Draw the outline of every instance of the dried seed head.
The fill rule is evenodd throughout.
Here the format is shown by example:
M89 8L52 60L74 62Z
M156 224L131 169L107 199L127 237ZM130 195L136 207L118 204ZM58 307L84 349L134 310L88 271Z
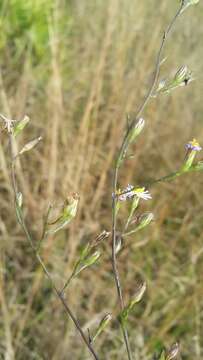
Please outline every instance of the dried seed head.
M129 133L129 143L131 143L135 141L135 140L139 135L143 129L145 125L145 120L142 118L140 118L135 125L131 130Z
M166 356L166 360L174 360L177 356L179 354L180 348L178 343L176 341L176 343L171 346L171 347L167 352Z
M117 233L116 236L116 242L115 251L117 255L120 251L122 247L123 241L123 237L122 239L121 233Z
M104 230L91 242L90 246L93 247L95 247L99 245L100 245L101 241L102 242L109 237L110 233L111 232L106 232L108 231Z
M131 300L133 307L134 305L135 304L142 300L144 294L146 290L146 282L144 282L140 284L137 288L134 294L132 301Z
M187 7L192 6L190 5L195 5L199 3L199 0L182 0L182 6L181 13L187 9Z
M174 78L177 82L181 82L184 81L185 78L188 73L188 69L186 65L184 65L180 67L176 73Z

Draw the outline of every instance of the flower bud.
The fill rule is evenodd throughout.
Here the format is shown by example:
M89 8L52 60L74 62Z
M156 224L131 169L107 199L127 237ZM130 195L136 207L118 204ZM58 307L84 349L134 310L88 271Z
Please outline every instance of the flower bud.
M108 315L107 313L101 321L95 334L92 339L92 341L94 341L106 327L112 319L112 315L109 313Z
M23 130L30 120L28 116L25 116L23 119L18 122L17 123L14 127L13 132L14 137L15 137Z
M40 137L37 138L29 142L25 145L24 146L20 151L18 154L19 155L23 154L25 152L29 151L35 147L42 139L41 135Z
M136 290L130 303L131 308L134 307L135 304L141 301L146 290L146 282L142 282L144 283L140 284Z
M138 231L149 225L154 219L154 214L149 212L150 213L145 213L142 215L141 216L139 220L139 224L132 230L124 234L123 236L127 236L133 234Z
M186 65L183 65L183 67L182 65L176 73L174 79L175 80L179 83L184 81L185 78L188 73L188 69Z
M78 207L79 201L79 195L76 193L74 193L70 195L67 200L66 200L61 213L59 215L56 220L52 221L47 224L51 226L55 225L55 228L53 228L47 231L47 233L53 234L65 227L76 215Z
M123 241L121 234L122 233L118 233L116 234L116 238L115 253L117 254L119 253L122 247Z
M193 139L193 140L186 144L185 149L186 147L187 152L185 161L182 167L182 171L188 171L191 167L195 158L197 152L201 151L202 149L202 148L199 144L196 139Z
M21 192L18 192L16 196L16 199L18 207L21 208L22 206L23 200L23 196Z
M138 286L138 288L136 290L134 295L127 306L123 309L119 316L120 321L123 323L125 323L127 320L130 312L134 307L136 303L140 302L143 297L144 294L146 290L146 282L145 282Z
M135 141L135 140L141 132L143 129L145 124L145 120L142 118L140 118L133 128L131 130L129 133L129 143L131 143Z
M92 254L90 255L86 255L88 256L84 258L80 258L78 262L76 264L74 271L74 277L75 277L82 271L88 267L89 267L97 262L101 255L100 251L96 251Z

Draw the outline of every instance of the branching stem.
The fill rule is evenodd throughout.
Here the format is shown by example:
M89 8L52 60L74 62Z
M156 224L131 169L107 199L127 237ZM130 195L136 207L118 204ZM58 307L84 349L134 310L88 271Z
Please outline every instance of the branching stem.
M164 32L156 60L154 73L152 81L148 91L143 101L137 111L135 118L130 123L125 135L122 143L118 152L117 159L114 171L113 184L112 214L112 263L113 273L117 290L117 291L121 312L124 308L124 303L121 284L118 268L116 256L116 243L117 221L117 216L116 207L118 199L115 195L117 190L118 184L118 176L120 164L125 154L129 144L129 133L131 132L152 96L154 90L159 76L161 61L162 54L167 40L170 33L182 11L183 7L183 1L180 6L165 32ZM127 353L128 355L128 360L132 360L132 355L130 347L128 334L126 326L121 324L122 331Z
M15 170L15 160L14 147L14 140L12 132L9 135L10 150L11 156L11 172L12 186L14 193L15 205L17 216L18 221L22 228L24 232L26 237L29 242L36 259L46 275L56 295L63 306L68 317L70 317L84 342L92 356L96 360L100 360L96 353L91 343L85 334L77 319L64 298L63 293L59 290L57 288L50 273L49 272L45 264L38 251L39 245L36 248L33 240L29 230L24 220L24 217L21 208L18 203L18 188Z

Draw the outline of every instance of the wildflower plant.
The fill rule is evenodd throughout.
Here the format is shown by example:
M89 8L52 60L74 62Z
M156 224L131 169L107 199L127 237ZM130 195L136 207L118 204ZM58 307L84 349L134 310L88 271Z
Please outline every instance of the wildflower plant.
M147 201L152 198L149 188L151 184L163 181L170 181L183 174L189 172L202 170L203 164L201 161L194 164L194 162L197 152L201 150L201 147L195 139L186 144L186 154L184 163L181 165L179 170L160 179L153 180L148 186L135 186L130 184L121 191L118 186L119 178L119 172L121 168L125 163L126 155L129 148L132 143L136 142L138 135L140 135L146 123L142 118L142 114L150 100L154 97L162 93L169 93L176 88L188 85L193 79L192 73L186 65L177 70L173 77L168 79L159 81L160 70L162 63L162 55L167 40L179 16L191 5L197 4L199 0L182 0L180 6L172 20L167 28L164 32L156 60L153 79L148 91L135 116L130 120L128 116L128 126L120 147L115 165L114 172L112 202L112 264L114 276L120 307L119 319L127 354L128 360L133 360L127 326L127 321L130 313L136 303L132 298L127 306L125 302L123 294L124 293L121 282L119 272L119 267L116 248L117 247L118 219L118 215L121 204L130 201L132 202L127 220L123 226L124 230L120 232L121 239L129 236L149 225L154 219L153 213L143 214L140 221L133 230L127 231L140 201L143 200ZM175 359L180 347L174 346L170 352L162 352L160 360ZM144 284L140 289L139 301L145 293L146 287L145 281Z
M167 40L179 16L191 5L197 4L199 0L182 0L176 13L163 35L157 57L152 82L145 97L134 118L127 117L128 125L115 161L112 195L112 266L119 303L119 309L114 320L120 325L122 332L128 360L133 359L128 331L128 320L131 313L138 302L142 301L147 288L145 280L135 288L134 294L126 304L124 293L120 278L119 271L118 255L126 238L147 227L154 221L154 213L148 212L137 216L136 211L139 205L152 199L151 186L162 181L171 181L186 173L203 170L203 161L195 161L198 153L202 149L196 138L185 145L185 158L178 170L159 179L155 179L147 184L129 184L123 188L119 188L119 171L125 164L128 150L141 134L146 122L142 117L143 112L149 102L154 96L158 96L162 93L169 93L176 88L190 83L193 79L192 73L186 65L177 70L172 78L159 81L159 77L163 51ZM94 359L98 360L99 356L95 350L96 340L113 319L112 313L108 313L102 318L97 328L93 334L86 334L69 305L64 295L70 284L81 272L97 263L102 254L98 247L103 240L109 237L110 232L104 231L93 241L88 243L84 246L75 262L71 275L60 290L56 285L53 276L49 271L40 253L42 242L49 236L54 235L69 224L76 217L79 204L79 194L73 193L66 198L62 207L57 213L53 205L49 206L43 222L42 236L36 242L25 220L23 198L23 194L19 188L16 173L16 162L26 152L32 151L42 139L41 136L31 140L18 151L16 145L19 136L29 123L29 119L26 115L21 121L10 119L0 113L0 119L9 137L11 165L11 178L14 195L14 202L17 219L24 233L37 260L51 284L54 292L64 308L67 314L72 320L85 345ZM163 350L158 359L162 360L173 360L179 355L179 344L175 343L168 351ZM127 218L123 220L122 228L118 229L118 218L120 209L126 205L130 205Z

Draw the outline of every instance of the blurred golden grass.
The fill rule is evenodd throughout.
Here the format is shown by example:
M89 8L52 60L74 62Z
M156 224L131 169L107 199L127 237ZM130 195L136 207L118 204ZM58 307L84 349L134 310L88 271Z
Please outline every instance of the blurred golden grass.
M126 123L125 114L136 110L148 86L162 32L175 10L178 1L169 2L145 1L116 0L78 1L61 2L52 0L53 10L47 12L48 41L44 45L44 55L36 55L32 28L17 41L9 42L1 49L0 104L1 113L19 119L26 113L32 118L32 124L21 139L21 143L42 134L44 140L37 150L22 159L22 169L18 170L19 180L25 197L27 221L36 239L40 235L43 215L50 201L60 203L69 192L76 191L80 192L80 210L77 218L69 228L43 244L43 256L60 286L69 275L78 252L78 246L97 235L103 229L109 230L111 225L111 196L112 164ZM126 302L133 291L137 275L143 276L149 284L145 304L139 305L130 323L131 331L130 338L136 359L151 359L154 352L162 346L180 339L183 359L202 359L202 270L202 214L201 187L203 183L201 174L193 174L178 179L173 183L154 186L151 190L154 199L145 206L155 213L156 221L151 227L132 238L119 257ZM37 267L25 238L16 222L11 187L9 179L8 148L5 135L1 132L0 155L0 183L1 205L0 219L1 271L0 295L1 305L0 353L3 359L51 359L56 360L71 359L89 359L71 322L66 317L41 270ZM178 23L165 52L167 59L162 68L162 76L172 73L182 64L187 64L195 73L196 81L187 87L176 91L169 96L163 96L152 100L144 115L148 125L134 149L135 157L128 161L121 177L121 186L131 183L142 184L151 178L162 176L176 169L184 159L184 144L195 136L203 145L202 109L202 54L201 41L203 32L202 21L202 4L184 14ZM110 261L110 244L106 243L99 266L86 271L73 284L67 294L68 300L85 328L93 329L105 311L118 312ZM125 352L116 324L99 338L96 345L102 359L124 359ZM5 2L1 14L1 29L6 23L6 14L15 3ZM42 10L46 3L41 0L38 4Z

